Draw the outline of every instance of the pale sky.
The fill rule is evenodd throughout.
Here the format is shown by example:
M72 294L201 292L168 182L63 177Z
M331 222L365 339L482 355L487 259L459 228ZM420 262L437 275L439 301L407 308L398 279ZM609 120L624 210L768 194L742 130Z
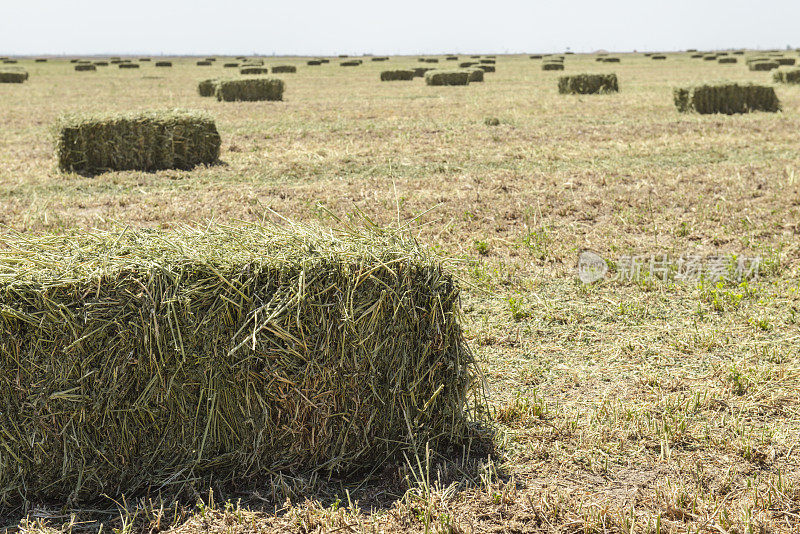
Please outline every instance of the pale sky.
M651 50L800 47L800 0L618 0L524 1L520 0L460 1L412 0L388 2L377 0L284 0L280 2L249 0L143 0L124 2L113 0L0 0L0 55L77 54L129 54L168 55L240 54L287 55L378 54L561 52L570 49L577 52Z

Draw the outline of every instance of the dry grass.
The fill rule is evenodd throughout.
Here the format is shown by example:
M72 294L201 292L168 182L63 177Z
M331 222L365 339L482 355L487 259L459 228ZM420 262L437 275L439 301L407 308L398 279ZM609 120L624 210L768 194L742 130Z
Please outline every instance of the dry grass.
M223 74L221 62L199 70L190 59L174 58L172 69L100 70L88 82L65 61L21 62L31 76L24 85L0 84L0 223L20 231L60 231L76 227L108 227L117 222L165 228L191 221L271 218L267 207L293 219L338 224L329 216L361 211L381 225L415 218L419 239L466 261L462 268L467 334L483 366L497 428L495 457L425 461L424 451L402 466L387 466L377 482L358 487L283 477L257 495L243 495L241 507L223 502L162 508L156 500L111 522L125 532L174 527L177 532L487 532L797 532L800 528L800 333L800 162L797 155L800 94L795 86L775 87L784 111L731 116L679 114L672 103L671 88L722 79L768 84L772 74L671 53L665 62L625 53L614 67L624 91L609 98L574 98L556 94L557 72L547 72L528 57L497 57L498 71L482 83L460 88L379 83L380 61L345 70L335 63L297 70L281 102L219 103L196 95L197 80ZM202 108L214 116L223 139L222 165L190 171L118 172L95 178L57 175L47 128L62 111L118 112L156 107ZM738 253L766 259L760 281L719 286L660 282L580 284L573 274L578 252L586 247L610 259L625 253ZM24 531L68 530L71 518L49 508L32 510ZM596 70L595 56L569 55L564 61L567 73ZM391 58L392 68L414 68L415 58ZM286 58L283 62L301 65L309 58ZM498 118L498 126L483 124L486 117Z

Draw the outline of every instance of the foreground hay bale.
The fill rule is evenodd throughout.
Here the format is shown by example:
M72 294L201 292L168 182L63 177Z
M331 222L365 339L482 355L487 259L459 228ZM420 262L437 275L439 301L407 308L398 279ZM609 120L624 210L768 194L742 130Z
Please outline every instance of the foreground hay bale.
M722 56L724 57L719 57L717 61L718 61L719 64L734 64L738 63L738 59L734 57L730 56Z
M415 70L398 69L394 70L382 71L380 74L380 81L407 81L412 80L415 76Z
M564 70L564 66L563 62L555 61L546 61L542 63L542 70L547 71L551 71Z
M369 470L412 453L413 444L426 443L435 452L469 437L466 407L477 371L459 323L459 288L438 259L411 239L386 232L336 232L301 226L254 226L183 228L167 234L153 230L76 232L66 236L4 235L0 259L0 438L0 507L7 512L33 502L85 504L147 494L190 495L193 480L198 489L262 486L276 470L341 475Z
M240 74L245 75L252 75L269 74L269 67L251 66L244 66L239 69Z
M779 67L778 61L768 60L756 60L748 63L749 71L769 71L775 69Z
M229 102L234 101L281 101L285 86L283 81L278 79L262 78L246 78L242 79L220 80L217 82L215 92L217 100Z
M793 68L791 69L780 69L776 70L773 74L773 79L776 83L795 84L800 84L800 68Z
M471 71L463 70L433 70L426 72L424 76L426 85L433 86L445 86L468 85Z
M220 138L213 120L207 116L196 112L176 110L167 112L148 112L125 114L87 115L65 115L56 123L56 151L59 167L62 171L89 174L118 170L134 170L151 171L165 169L189 169L197 165L215 163L219 157Z
M558 81L558 89L560 94L592 94L618 92L618 82L616 74L576 74L574 75L561 76Z
M297 67L292 65L280 65L278 66L272 66L272 74L283 73L297 73Z
M155 67L172 67L172 62L170 61L158 61L154 63Z
M0 83L22 83L28 80L29 76L28 72L19 68L0 68Z
M120 63L118 66L119 69L136 69L140 68L140 64L130 63Z
M731 114L744 113L756 111L776 112L780 110L780 105L773 87L749 84L741 85L734 83L722 83L712 85L708 84L699 86L674 89L673 93L675 105L680 112L694 111L703 114L710 114L714 113Z
M479 68L472 68L467 70L469 74L468 79L469 83L476 82L484 82L484 75L485 71Z
M76 71L96 71L96 65L92 64L75 64L74 69Z
M796 58L791 58L782 57L778 58L775 58L775 60L779 65L780 66L790 66L795 65L796 61Z
M198 83L198 92L201 97L206 97L215 96L216 90L216 86L218 81L217 78L203 80Z

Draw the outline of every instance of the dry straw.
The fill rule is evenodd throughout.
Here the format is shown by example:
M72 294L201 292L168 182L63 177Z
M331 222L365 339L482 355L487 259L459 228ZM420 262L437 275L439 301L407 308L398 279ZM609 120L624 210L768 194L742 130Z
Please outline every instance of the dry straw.
M134 170L151 171L163 169L189 169L200 164L213 164L219 159L220 138L213 119L198 112L179 110L172 111L98 115L67 115L60 118L55 125L56 151L59 167L62 171L89 174L118 170Z
M415 76L415 71L406 69L400 69L396 70L381 71L380 75L380 81L405 81L412 80Z
M443 262L406 235L379 229L333 231L295 225L180 228L168 234L150 230L76 232L68 235L5 234L0 252L0 407L0 510L20 509L26 502L81 504L142 495L193 496L192 489L257 487L279 471L344 475L377 468L428 442L435 451L463 441L470 435L470 414L478 371L460 326L459 288Z
M427 72L426 72L424 76L426 84L430 86L445 86L468 85L471 73L471 70L432 70Z
M217 81L215 93L217 100L229 102L236 101L281 101L285 86L283 81L279 79L261 78L245 78L243 79L230 79Z
M592 94L618 92L618 82L616 74L574 74L576 75L561 76L558 81L558 89L560 94Z
M706 84L693 87L675 88L673 92L675 105L680 112L688 112L693 111L703 114L710 114L714 113L731 114L744 113L756 111L776 112L780 110L780 104L773 87L748 84L742 85L735 83L721 83L717 84Z

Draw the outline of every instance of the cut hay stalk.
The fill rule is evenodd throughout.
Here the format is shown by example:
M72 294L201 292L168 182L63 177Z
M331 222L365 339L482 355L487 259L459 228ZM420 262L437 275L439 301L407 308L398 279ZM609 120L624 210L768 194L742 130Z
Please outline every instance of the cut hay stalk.
M380 81L407 81L412 80L415 76L415 71L406 69L400 69L396 70L381 71L380 75Z
M273 66L271 70L273 74L284 73L297 73L297 67L293 65L279 65L277 66Z
M0 508L11 512L33 502L89 504L162 493L167 499L211 486L228 490L262 486L276 470L340 476L371 470L413 454L415 444L426 444L435 452L465 441L470 436L468 407L479 373L460 326L460 289L441 261L413 239L387 231L333 231L298 225L211 227L201 229L180 228L168 234L153 230L76 232L66 235L3 234L7 248L0 249L0 430Z
M616 74L574 74L576 75L561 76L558 81L558 89L560 94L592 94L618 92L618 82Z
M240 74L245 75L254 75L269 74L269 67L253 66L244 66L239 69Z
M220 148L220 137L212 118L198 112L176 110L167 112L147 112L126 114L90 115L67 115L60 118L56 124L56 153L59 167L62 171L89 174L118 170L134 170L151 171L163 169L189 169L201 164L211 164L217 161Z
M721 83L719 84L706 84L693 87L679 88L674 89L673 94L675 104L679 112L687 112L694 111L701 114L710 114L714 113L731 114L744 113L756 111L776 112L780 110L780 104L773 87L750 84L742 85L735 83Z
M216 93L217 100L229 102L236 101L281 101L285 86L283 81L279 79L261 78L246 78L242 79L218 80L216 87Z
M22 83L28 80L29 76L28 72L24 70L17 68L0 68L0 83Z
M170 61L158 61L154 63L155 67L172 67L172 62Z
M468 85L471 71L465 70L432 70L425 73L424 77L427 86L451 86Z
M96 71L96 65L92 64L77 64L73 67L75 71Z

